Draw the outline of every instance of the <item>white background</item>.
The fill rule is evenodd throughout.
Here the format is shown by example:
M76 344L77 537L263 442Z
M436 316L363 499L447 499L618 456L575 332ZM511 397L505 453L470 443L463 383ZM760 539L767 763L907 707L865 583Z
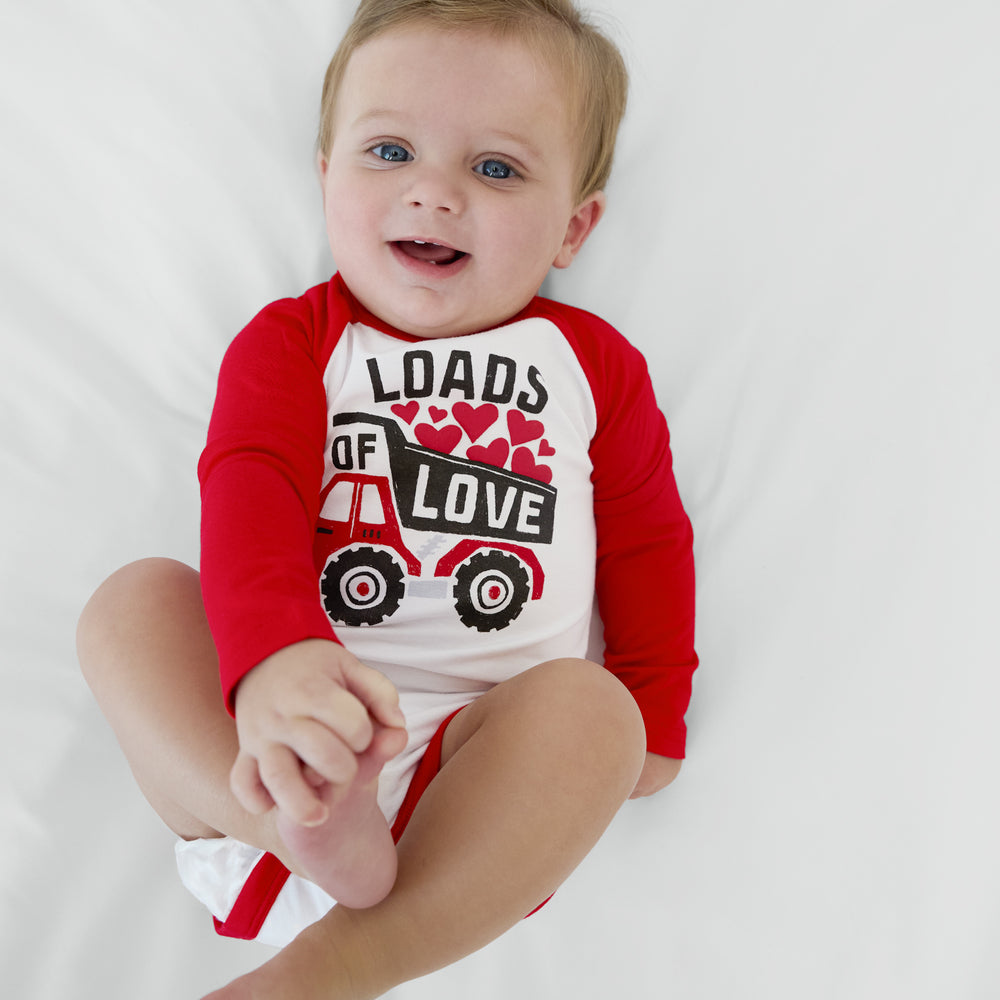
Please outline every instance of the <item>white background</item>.
M993 0L602 0L632 65L634 88L605 219L580 259L546 291L604 315L646 352L673 433L677 477L697 535L700 666L690 715L689 759L678 782L655 799L627 805L598 847L546 910L464 964L392 992L400 998L576 998L982 1000L1000 995L1000 844L997 627L1000 260L1000 12ZM324 280L331 271L311 153L322 71L354 5L320 0L6 1L0 11L0 267L2 598L0 609L0 992L21 1000L194 998L264 959L266 948L220 939L173 874L172 839L143 801L74 663L73 624L89 593L118 564L152 553L197 561L197 461L224 346L262 304Z

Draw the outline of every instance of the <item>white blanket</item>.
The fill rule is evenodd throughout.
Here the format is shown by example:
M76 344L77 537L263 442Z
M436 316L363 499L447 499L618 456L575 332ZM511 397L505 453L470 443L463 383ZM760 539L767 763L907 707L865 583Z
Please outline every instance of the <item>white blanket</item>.
M399 998L710 1000L974 1000L1000 991L1000 884L998 580L1000 309L1000 10L992 0L756 0L602 0L630 57L634 87L604 221L578 261L545 290L605 316L646 352L672 431L679 485L695 527L699 578L699 654L687 762L677 783L655 798L626 805L602 842L543 912L464 963L393 992ZM172 838L143 800L76 666L73 636L77 613L100 580L123 562L154 553L197 562L196 468L223 348L260 305L326 279L335 267L326 248L312 149L321 73L354 5L346 2L177 0L171 4L8 0L0 14L0 260L2 567L0 738L0 994L25 1000L194 998L264 960L267 948L219 939L173 872Z

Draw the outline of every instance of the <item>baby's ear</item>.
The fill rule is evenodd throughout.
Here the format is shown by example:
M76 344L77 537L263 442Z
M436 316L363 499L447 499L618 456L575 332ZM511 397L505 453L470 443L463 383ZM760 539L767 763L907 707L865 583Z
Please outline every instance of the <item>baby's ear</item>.
M597 191L588 196L575 210L569 221L563 243L553 262L555 268L565 268L569 266L603 215L606 205L606 198L603 191Z
M316 158L317 169L321 192L324 214L326 210L326 181L329 162L323 153L319 151Z

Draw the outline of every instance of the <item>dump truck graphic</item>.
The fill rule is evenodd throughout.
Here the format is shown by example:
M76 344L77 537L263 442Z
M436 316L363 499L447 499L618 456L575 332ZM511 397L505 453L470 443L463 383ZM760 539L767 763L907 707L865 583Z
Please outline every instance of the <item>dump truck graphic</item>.
M528 601L540 598L545 577L534 551L526 545L551 543L556 493L554 487L523 475L411 443L393 420L364 413L336 414L331 457L336 472L323 490L313 552L325 610L335 625L378 625L396 612L405 596L451 600L463 625L484 632L508 627ZM404 541L402 527L427 534L415 554Z

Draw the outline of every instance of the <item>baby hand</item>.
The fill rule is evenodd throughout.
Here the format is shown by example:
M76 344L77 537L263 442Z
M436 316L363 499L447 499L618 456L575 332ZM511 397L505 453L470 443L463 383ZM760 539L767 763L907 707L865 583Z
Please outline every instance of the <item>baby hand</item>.
M338 643L322 639L307 639L283 648L257 665L242 679L236 692L235 711L240 750L230 776L233 794L250 813L260 814L274 807L298 825L315 826L325 822L330 811L317 790L327 783L347 790L356 778L374 778L385 761L401 751L405 743L405 720L399 708L397 691L387 677L365 666ZM372 775L359 775L366 754L377 765Z

